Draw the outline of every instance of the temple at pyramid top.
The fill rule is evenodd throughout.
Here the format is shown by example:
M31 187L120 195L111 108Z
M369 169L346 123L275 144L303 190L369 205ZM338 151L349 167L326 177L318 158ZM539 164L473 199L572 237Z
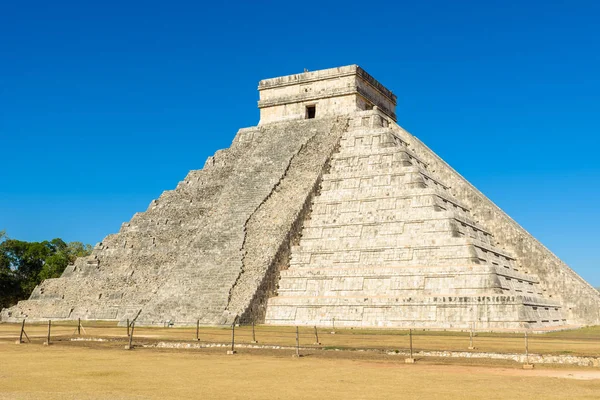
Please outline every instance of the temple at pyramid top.
M375 107L396 122L396 96L360 67L356 65L346 66L309 72L262 80L259 84L260 99L258 105L260 112L260 124L292 119L305 119L329 117L358 111L371 110Z

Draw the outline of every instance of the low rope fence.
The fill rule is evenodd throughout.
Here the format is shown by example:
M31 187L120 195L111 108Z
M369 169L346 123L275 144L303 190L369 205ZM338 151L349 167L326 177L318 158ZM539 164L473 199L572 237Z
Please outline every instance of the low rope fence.
M478 358L486 354L518 356L519 361L528 366L542 355L561 358L589 358L589 365L597 365L600 358L600 329L533 334L529 332L510 333L504 332L484 332L473 329L465 331L442 331L419 329L398 330L394 329L360 329L313 326L278 326L235 323L227 326L202 326L199 321L190 326L180 327L169 325L154 327L137 326L134 321L127 321L122 327L113 322L91 321L53 321L29 323L24 320L21 324L0 324L0 340L14 340L19 344L42 342L49 345L67 341L85 340L123 342L128 350L138 346L155 347L224 347L229 354L234 354L240 349L280 349L291 350L293 355L300 357L305 353L323 350L348 351L372 351L390 354L404 355L407 362L414 362L416 358L430 356L451 356L459 354L465 357Z

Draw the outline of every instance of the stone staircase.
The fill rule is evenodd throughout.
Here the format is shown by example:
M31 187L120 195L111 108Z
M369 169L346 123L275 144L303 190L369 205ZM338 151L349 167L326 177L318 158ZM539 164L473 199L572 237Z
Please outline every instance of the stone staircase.
M322 172L323 167L346 126L345 119L331 118L317 120L274 123L267 126L240 130L231 148L219 151L207 161L203 170L193 171L173 190L166 191L143 212L135 214L130 222L123 224L119 233L108 236L95 247L91 256L79 259L65 270L61 278L47 280L36 289L30 299L2 312L2 321L57 319L95 319L124 321L138 315L138 324L161 325L168 320L178 325L213 324L230 323L256 302L258 289L267 280L274 281L276 275L265 276L281 248L288 243L294 225ZM271 233L268 240L264 237L265 232Z
M559 302L544 296L537 277L519 269L511 253L495 246L492 234L472 218L469 208L451 194L450 187L441 181L377 112L365 112L356 116L352 127L342 137L339 151L331 159L329 173L323 177L319 196L314 198L309 219L305 221L299 246L293 247L289 270L282 271L277 295L268 301L266 322L272 324L299 325L331 325L335 319L335 326L454 328L470 328L473 322L478 328L513 329L562 325L566 322Z

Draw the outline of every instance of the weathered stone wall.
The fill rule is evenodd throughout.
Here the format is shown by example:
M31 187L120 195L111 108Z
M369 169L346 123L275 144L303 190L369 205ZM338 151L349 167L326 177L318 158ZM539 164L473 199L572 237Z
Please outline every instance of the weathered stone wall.
M167 191L151 204L146 212L136 214L129 223L125 223L118 234L108 236L95 249L89 258L80 259L59 278L45 281L34 292L31 299L2 312L2 320L33 319L103 319L122 320L139 315L138 323L159 325L168 320L181 324L193 324L198 319L207 324L229 323L248 306L265 272L285 240L320 174L324 164L345 125L335 119L326 119L276 123L258 128L240 130L231 148L220 151L207 160L204 170L193 171L172 191ZM265 246L257 247L262 240Z
M299 123L298 129L308 128L315 133L292 159L286 172L268 198L259 206L246 223L246 236L243 248L243 266L238 279L231 290L230 299L227 310L235 315L245 315L245 319L263 319L267 296L278 282L279 270L287 267L289 258L286 258L291 240L298 235L302 221L317 187L326 164L347 125L347 118L341 118L331 126L331 121L307 123ZM292 135L300 133L289 130L288 134Z
M258 104L260 109L260 125L264 124L284 120L305 118L306 106L311 105L316 106L316 118L347 114L370 107L377 106L387 115L395 120L395 114L396 96L358 66L351 65L342 67L310 72L263 80L259 84L260 99Z
M316 106L316 118L330 118L344 110L346 111L356 108L357 100L352 89L347 89L346 95L340 94L339 96L323 99L315 100L305 95L300 102L288 104L276 105L261 109L261 124L285 120L301 120L305 119L306 109L307 104Z
M339 151L331 158L329 172L323 176L319 195L314 198L309 220L304 224L299 244L293 248L289 269L282 271L277 296L268 300L266 323L293 325L332 325L372 327L468 328L472 324L484 329L517 329L566 325L560 303L545 296L537 276L521 270L512 254L495 243L493 233L473 220L468 206L452 195L451 186L431 169L429 163L417 154L409 143L398 136L380 110L352 113L349 130L342 135Z
M393 124L394 130L408 143L418 156L428 163L432 171L442 180L450 186L450 192L455 197L468 206L475 221L494 233L495 244L513 253L516 257L519 268L524 272L535 274L543 284L545 296L561 301L569 323L587 325L600 324L600 293L589 284L490 200L418 139L397 125Z

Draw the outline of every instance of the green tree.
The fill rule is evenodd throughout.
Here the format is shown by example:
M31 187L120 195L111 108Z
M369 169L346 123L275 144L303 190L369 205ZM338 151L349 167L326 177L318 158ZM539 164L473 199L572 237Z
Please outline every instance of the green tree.
M81 242L74 241L67 244L67 251L70 257L70 262L74 262L77 257L81 257L86 256L91 254L92 250L92 246L89 244L84 244Z
M49 242L41 242L49 250L49 254L44 258L44 262L42 267L38 273L35 280L36 282L34 286L46 279L59 277L67 266L71 261L68 250L68 245L61 239L56 238Z
M4 240L6 239L6 234L4 230L0 232L0 309L8 306L17 302L22 295L22 292L18 281L11 267L11 262L9 256L2 249Z
M28 298L35 287L46 279L59 277L67 266L75 261L77 257L85 256L91 254L91 246L78 242L67 243L58 238L49 241L37 242L28 242L7 238L4 230L0 234L0 308L7 307L22 299Z

